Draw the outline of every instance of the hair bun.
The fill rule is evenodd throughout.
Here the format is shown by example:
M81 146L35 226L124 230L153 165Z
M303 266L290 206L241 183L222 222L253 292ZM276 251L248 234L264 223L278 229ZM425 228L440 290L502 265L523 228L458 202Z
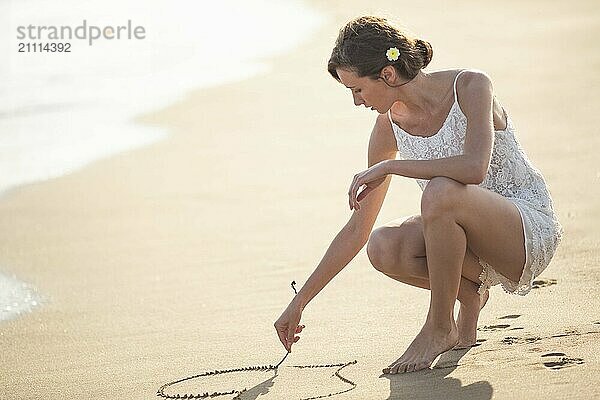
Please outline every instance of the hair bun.
M340 30L329 60L327 64L327 68L332 77L339 81L338 69L345 69L356 73L358 77L368 77L375 80L380 78L381 70L387 66L392 65L401 78L412 79L424 68L429 64L433 56L433 50L430 43L416 37L411 33L389 23L386 18L368 15L355 18L350 21L344 26ZM389 49L397 48L401 55L396 58L396 50L388 54Z
M421 52L423 56L423 66L420 68L424 68L431 62L433 55L433 51L432 47L430 43L421 39L417 39L416 42L416 47L418 47Z

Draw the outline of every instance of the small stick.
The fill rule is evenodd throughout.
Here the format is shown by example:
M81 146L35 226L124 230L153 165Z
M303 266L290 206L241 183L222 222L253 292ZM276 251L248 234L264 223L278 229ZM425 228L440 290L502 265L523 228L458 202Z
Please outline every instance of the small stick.
M289 352L287 352L283 358L275 367L276 370L281 364L282 364L289 354ZM295 294L297 294L297 291L294 285L296 285L296 283L294 279L291 283L291 286L294 291Z
M284 361L290 353L288 351L283 358L274 368L277 369Z

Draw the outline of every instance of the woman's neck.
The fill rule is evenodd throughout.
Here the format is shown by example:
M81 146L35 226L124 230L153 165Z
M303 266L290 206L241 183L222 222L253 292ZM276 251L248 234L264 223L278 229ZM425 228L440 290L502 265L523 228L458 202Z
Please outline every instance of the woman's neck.
M447 87L442 87L438 77L431 73L426 73L420 70L418 74L411 82L397 88L397 98L395 108L402 113L417 115L430 116L434 114L438 111L447 91Z

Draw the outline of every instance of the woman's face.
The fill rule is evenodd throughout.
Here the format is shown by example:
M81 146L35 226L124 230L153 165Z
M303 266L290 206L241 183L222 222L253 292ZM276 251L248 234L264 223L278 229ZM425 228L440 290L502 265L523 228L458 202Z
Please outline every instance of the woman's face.
M368 77L358 77L355 72L339 68L336 70L341 82L351 90L355 106L365 105L365 107L370 108L382 114L387 112L393 102L386 98L386 94L389 96L388 86L380 79L376 81Z

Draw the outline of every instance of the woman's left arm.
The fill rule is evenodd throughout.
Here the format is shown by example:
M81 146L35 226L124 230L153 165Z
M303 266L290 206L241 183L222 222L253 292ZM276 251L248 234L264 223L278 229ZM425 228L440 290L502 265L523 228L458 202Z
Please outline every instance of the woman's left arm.
M467 71L462 85L459 105L467 118L467 126L463 154L457 156L428 160L385 160L354 176L349 192L351 208L360 208L358 202L367 195L368 191L358 193L359 188L364 184L390 174L429 180L437 176L448 177L464 184L479 184L484 180L488 170L492 152L494 135L492 106L493 108L493 86L490 78L483 72Z
M437 176L445 176L466 184L479 184L485 179L491 157L494 137L493 116L492 110L493 104L493 88L491 80L485 73L468 71L463 82L460 99L460 106L467 118L467 126L463 154L451 157L429 160L388 160L385 168L388 174L392 174L421 179L431 179Z

